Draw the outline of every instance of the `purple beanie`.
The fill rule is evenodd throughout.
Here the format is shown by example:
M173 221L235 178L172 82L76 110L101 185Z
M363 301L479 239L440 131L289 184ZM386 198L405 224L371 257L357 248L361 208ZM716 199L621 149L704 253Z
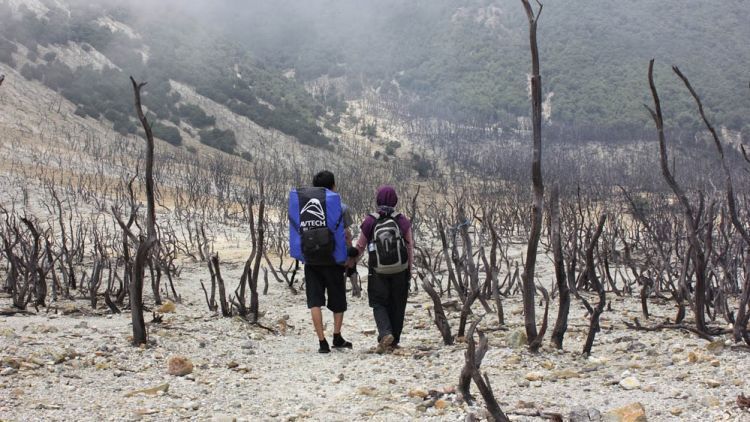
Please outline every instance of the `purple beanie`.
M394 188L390 186L382 186L378 188L376 198L376 202L378 206L382 206L395 207L398 201L398 197L396 192Z

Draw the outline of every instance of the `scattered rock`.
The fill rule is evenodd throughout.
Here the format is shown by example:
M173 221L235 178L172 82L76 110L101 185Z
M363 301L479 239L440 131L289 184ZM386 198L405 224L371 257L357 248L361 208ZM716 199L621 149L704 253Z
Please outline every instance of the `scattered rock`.
M638 389L640 386L640 382L634 377L626 377L619 382L619 384L623 389L627 390L631 390Z
M165 313L171 313L175 312L176 308L176 304L168 300L156 309L156 312L164 314Z
M725 345L724 341L720 340L715 340L707 345L706 348L709 351L716 354L720 353L724 349Z
M569 418L570 422L597 422L601 420L601 416L600 412L596 409L592 408L588 409L582 406L574 406L569 414Z
M703 405L707 407L717 407L721 406L721 402L718 398L711 396L706 396L702 401Z
M708 379L704 381L706 385L711 388L716 388L720 386L721 386L722 383L718 380L712 379Z
M581 374L573 370L567 369L564 369L556 371L553 372L553 376L557 379L565 379L580 378Z
M611 410L604 415L604 421L609 422L647 422L645 407L641 403L636 402L616 409Z
M17 359L9 357L3 357L1 361L0 359L0 363L3 367L7 367L11 368L18 369L20 368L21 362Z
M176 376L184 376L193 372L193 364L188 358L181 356L174 356L169 358L168 363L168 374Z
M362 386L364 387L359 387L357 390L358 394L372 397L376 395L378 391L374 388L369 386Z
M160 391L162 394L168 392L169 388L169 383L154 387L140 390L136 390L125 394L126 397L130 397L141 394L148 395L158 395Z
M674 408L670 409L670 414L674 416L680 416L683 412L684 411L680 408Z
M525 330L521 329L517 329L510 334L507 339L508 346L512 348L521 348L526 346L527 342L527 336Z
M435 408L441 410L446 409L449 405L449 403L447 401L440 399L436 401L434 405Z
M411 389L413 390L409 390L408 395L409 397L416 398L424 399L428 396L428 392L420 389Z
M194 401L187 401L189 402L185 402L182 407L185 409L190 410L198 410L200 407L199 403Z
M241 344L241 348L245 350L254 349L255 347L255 343L251 341L246 341Z
M15 368L11 367L7 367L0 371L0 376L8 376L16 374L19 371Z
M535 372L530 372L526 374L524 378L529 381L540 381L544 379L544 375L543 373L534 371Z
M71 315L81 313L81 310L74 304L66 304L61 310L62 315Z

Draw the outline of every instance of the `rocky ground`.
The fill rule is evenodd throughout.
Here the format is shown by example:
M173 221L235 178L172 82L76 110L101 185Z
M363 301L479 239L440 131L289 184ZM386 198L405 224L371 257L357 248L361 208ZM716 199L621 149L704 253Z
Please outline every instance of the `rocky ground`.
M444 346L430 318L430 301L422 291L411 296L402 351L382 356L371 352L376 340L366 298L351 299L343 334L354 343L354 349L319 356L303 295L294 296L281 284L271 284L268 295L261 296L262 322L275 333L236 318L223 318L208 312L198 280L208 276L205 267L189 263L177 288L183 300L158 323L148 324L152 346L138 349L129 345L129 314L112 315L91 311L86 301L59 303L37 314L0 317L0 420L291 420L463 420L469 414L486 418L480 401L475 407L460 403L454 392L466 344ZM491 345L483 364L502 408L515 420L532 420L537 411L557 413L576 421L601 420L629 420L610 412L628 405L651 420L750 420L750 413L738 409L736 396L747 392L749 353L722 340L710 343L678 331L647 333L628 330L622 322L638 316L639 305L635 299L614 299L611 311L605 312L591 358L580 356L587 324L580 306L574 306L564 352L555 351L547 344L539 354L531 354L518 344L523 341L521 305L517 298L505 301L508 329L499 329L493 316L487 316L481 325ZM193 369L177 366L170 372L191 372L185 376L169 375L168 360L178 355L187 358ZM651 304L654 322L674 313L670 306ZM225 280L239 280L241 265L225 264ZM455 334L457 311L450 311Z

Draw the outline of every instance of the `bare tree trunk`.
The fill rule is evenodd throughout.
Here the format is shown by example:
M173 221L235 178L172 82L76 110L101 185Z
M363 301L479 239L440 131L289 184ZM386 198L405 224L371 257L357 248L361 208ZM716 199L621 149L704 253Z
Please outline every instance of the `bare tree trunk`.
M554 260L556 279L559 292L559 306L557 319L551 337L553 343L557 349L562 349L564 336L567 329L567 324L570 305L570 293L566 276L564 261L562 250L560 213L559 202L559 189L556 184L553 188L551 196L551 238Z
M698 107L699 113L706 127L711 134L714 141L714 144L720 157L721 164L725 177L727 201L729 213L732 224L738 232L747 247L750 247L750 234L739 219L731 172L725 158L724 151L716 130L705 115L703 105L697 93L693 88L688 79L677 67L673 67L673 71L678 75L693 97ZM733 333L736 342L742 341L743 336L746 337L747 326L746 311L748 300L750 284L746 275L746 280L743 287L740 302L737 319L735 321ZM746 265L746 271L750 268Z
M259 317L258 279L260 271L260 265L263 258L265 234L265 201L264 182L261 177L260 184L260 201L257 226L257 243L252 276L250 279L250 306L249 311L253 318L252 322L257 322Z
M604 309L606 301L606 295L605 290L596 273L596 269L593 254L607 218L605 214L601 215L595 232L590 241L586 251L586 269L589 281L598 293L599 300L590 317L590 325L587 337L583 350L584 355L590 355L596 333L600 330L599 319Z
M481 318L472 323L469 329L467 339L467 349L465 353L465 363L460 374L459 383L457 389L465 402L470 403L474 400L470 394L470 383L473 379L485 402L485 405L491 417L490 419L499 422L508 422L509 420L500 408L499 404L494 396L489 379L486 374L482 374L480 369L482 361L488 349L488 341L485 335L481 331L477 330L477 326ZM478 349L473 337L476 330L479 336L479 345Z
M454 341L449 323L444 310L439 296L433 287L421 273L420 277L422 280L422 284L425 291L429 295L433 302L434 320L436 325L442 336L445 345L452 345Z
M541 234L544 191L542 175L542 136L541 132L542 114L542 92L538 46L537 41L537 23L543 7L539 2L539 8L535 13L528 0L521 0L525 9L529 24L530 47L532 62L531 85L532 120L533 141L532 154L532 176L533 198L531 213L532 224L528 242L525 266L523 276L523 295L525 328L529 345L536 341L537 333L535 314L535 269L538 246Z
M137 83L133 77L130 78L134 91L136 112L145 132L147 145L146 152L146 171L145 175L147 206L147 237L140 236L130 288L131 315L133 330L133 345L147 344L147 335L143 313L143 292L144 272L151 250L157 242L155 226L155 209L153 173L154 159L154 140L151 128L142 109L140 92L145 83Z
M212 256L210 260L209 265L213 265L213 270L212 275L215 279L218 286L219 300L222 316L227 317L231 317L231 311L228 304L226 296L226 290L224 281L220 271L220 265L218 253L217 253Z
M669 168L664 129L663 116L659 96L654 82L653 73L654 60L652 59L649 65L648 76L655 109L645 106L651 114L657 128L660 151L660 160L662 173L664 178L678 199L683 209L685 222L688 230L688 239L693 251L692 258L694 265L696 281L695 290L695 301L694 312L697 329L704 333L708 332L705 318L706 296L706 257L699 236L700 213L696 216L686 194L676 181Z

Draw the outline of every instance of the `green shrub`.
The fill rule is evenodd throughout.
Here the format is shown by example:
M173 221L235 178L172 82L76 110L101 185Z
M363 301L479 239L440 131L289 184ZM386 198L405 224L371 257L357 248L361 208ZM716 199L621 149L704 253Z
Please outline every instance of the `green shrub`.
M158 122L152 124L152 131L154 136L158 138L163 140L172 145L177 146L181 145L183 140L180 133L178 129L172 126L167 126Z
M198 106L190 104L179 106L179 116L184 119L192 126L199 129L202 129L215 124L215 118L206 114L203 109Z
M228 153L233 153L237 143L235 133L231 130L221 130L217 128L199 131L200 141L204 144Z

